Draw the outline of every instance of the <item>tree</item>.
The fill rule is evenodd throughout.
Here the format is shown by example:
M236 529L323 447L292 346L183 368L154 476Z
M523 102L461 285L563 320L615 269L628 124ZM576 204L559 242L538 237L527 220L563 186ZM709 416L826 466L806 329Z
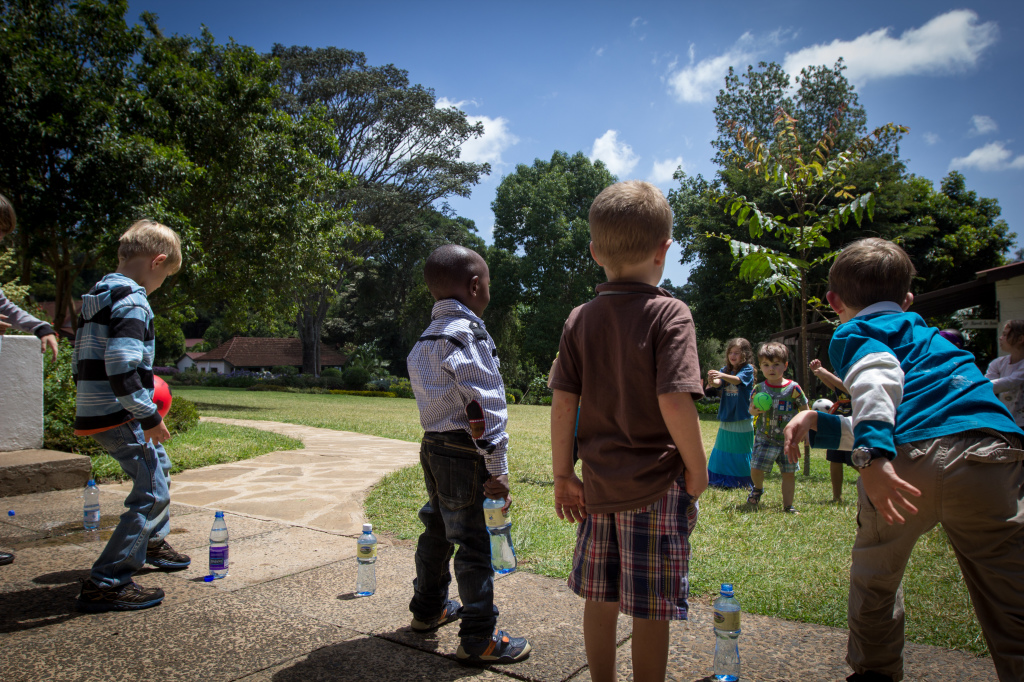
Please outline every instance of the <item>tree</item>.
M22 285L29 283L32 258L38 257L54 275L57 323L73 312L71 305L72 287L79 274L115 243L111 236L126 226L133 207L144 200L132 179L147 173L161 176L167 169L155 158L151 142L126 131L123 124L128 108L136 107L140 98L132 77L133 61L143 40L143 29L125 24L126 0L22 0L3 3L0 13L0 190L12 200L19 214L18 246L22 263Z
M495 216L494 241L496 252L488 255L492 278L491 318L521 325L530 332L522 336L523 361L546 370L557 350L563 324L572 308L592 298L594 287L604 280L603 272L590 256L589 210L594 197L616 180L600 160L593 163L581 152L571 156L557 150L548 162L537 158L532 166L521 164L500 182L492 208ZM505 335L505 330L498 329L496 339Z
M736 131L736 139L750 160L744 168L748 174L761 177L775 188L773 193L785 204L787 215L773 215L738 193L722 196L720 203L740 227L746 225L752 240L768 234L784 244L777 249L724 236L739 264L739 277L754 285L754 298L781 293L799 297L800 324L799 377L809 361L807 332L810 270L817 265L829 262L835 257L827 235L853 219L860 225L865 214L871 219L876 201L869 191L854 197L855 186L847 183L849 171L872 151L880 142L906 132L906 128L889 123L845 149L836 149L833 139L839 128L839 113L832 125L809 151L801 145L797 131L797 120L780 109L776 120L777 130L774 142L770 147L742 129ZM845 202L836 206L831 203L832 198Z
M482 124L470 125L464 113L453 107L437 109L434 91L419 85L410 85L407 72L392 65L369 66L363 53L341 49L275 45L268 57L281 65L279 107L294 117L314 109L322 110L330 122L337 145L324 151L323 157L332 170L348 173L355 180L332 197L336 206L351 205L357 222L377 228L374 238L365 237L352 248L353 258L341 261L339 271L349 276L362 258L378 259L408 240L422 239L410 233L425 227L421 213L449 196L467 196L483 174L489 173L490 166L460 160L461 144L483 133ZM334 286L310 291L299 304L304 316L300 325L304 346L321 336L311 336L313 327L321 324L342 282L340 277ZM394 272L386 272L380 284L390 288ZM364 279L375 279L372 264L364 271ZM404 261L400 271L412 264Z

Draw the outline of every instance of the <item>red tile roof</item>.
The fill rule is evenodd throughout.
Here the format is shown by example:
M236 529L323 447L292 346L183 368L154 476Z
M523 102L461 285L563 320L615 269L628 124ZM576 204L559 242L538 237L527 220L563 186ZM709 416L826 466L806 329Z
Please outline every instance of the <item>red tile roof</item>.
M186 349L191 348L203 342L205 340L202 338L186 338L185 343Z
M233 337L216 348L203 354L200 360L205 361L225 360L236 367L302 366L302 351L300 339L294 338ZM321 344L321 366L342 366L347 358Z

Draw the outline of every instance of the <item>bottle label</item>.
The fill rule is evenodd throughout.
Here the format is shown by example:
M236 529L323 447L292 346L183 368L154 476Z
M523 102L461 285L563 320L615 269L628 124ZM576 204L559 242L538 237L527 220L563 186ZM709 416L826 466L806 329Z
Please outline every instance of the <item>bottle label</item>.
M359 544L357 550L357 555L358 559L369 559L377 557L377 544L368 545L366 544Z
M210 547L209 560L209 567L211 571L226 570L228 566L228 560L229 548L225 546L223 547Z
M504 513L502 508L485 508L485 519L486 525L490 528L499 528L509 524L508 515Z
M93 510L91 511L85 511L84 516L86 522L98 523L100 519L100 510Z
M716 609L713 616L715 628L722 630L732 631L740 629L740 611L721 611Z

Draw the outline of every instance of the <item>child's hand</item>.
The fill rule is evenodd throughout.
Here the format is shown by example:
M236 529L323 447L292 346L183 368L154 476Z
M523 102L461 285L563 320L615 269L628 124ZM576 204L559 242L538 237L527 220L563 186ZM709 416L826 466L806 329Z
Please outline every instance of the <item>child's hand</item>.
M685 484L687 493L695 500L705 491L709 484L708 471L706 467L698 469L688 467L684 467L685 475Z
M789 462L797 464L800 460L799 445L807 439L810 430L817 430L818 412L813 410L801 411L793 417L784 429L784 451Z
M721 386L721 372L714 370L709 370L707 376L707 380L709 385L716 387Z
M49 346L51 353L53 362L57 362L58 348L58 342L55 334L50 334L41 338L41 352L45 354Z
M151 440L155 446L170 439L170 434L164 422L162 420L157 426L144 430L144 437L147 441Z
M4 322L4 320L9 319L4 315L0 315L0 335L4 334L5 331L11 327L11 323Z
M918 497L922 494L918 489L897 476L891 462L883 457L873 461L869 467L860 470L863 487L865 492L876 509L891 526L894 522L902 524L906 521L900 514L896 507L901 507L912 514L916 514L919 510L903 495L904 491Z
M751 402L748 406L748 412L753 416L758 416L764 413L763 411L758 408Z
M813 359L809 364L809 369L817 375L819 370L823 368L819 359Z
M555 503L556 513L560 519L575 522L582 522L586 517L583 482L573 473L571 476L556 476L554 484Z
M509 488L507 473L499 476L491 476L484 484L484 491L486 496L492 498L496 498L500 497L506 500L503 508L503 512L507 513L512 501Z

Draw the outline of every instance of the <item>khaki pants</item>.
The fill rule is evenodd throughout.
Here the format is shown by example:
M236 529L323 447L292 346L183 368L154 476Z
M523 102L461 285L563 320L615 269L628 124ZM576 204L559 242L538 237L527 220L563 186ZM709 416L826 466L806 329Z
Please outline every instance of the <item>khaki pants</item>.
M849 636L847 661L856 673L872 671L892 676L898 682L903 676L904 614L901 580L917 538L941 522L953 547L1001 682L1024 680L1024 461L1024 452L1012 448L1007 441L991 432L974 431L903 445L893 463L896 474L920 490L923 496L911 499L920 512L913 516L901 510L907 524L889 526L868 500L860 483L856 541L853 548L848 612Z

